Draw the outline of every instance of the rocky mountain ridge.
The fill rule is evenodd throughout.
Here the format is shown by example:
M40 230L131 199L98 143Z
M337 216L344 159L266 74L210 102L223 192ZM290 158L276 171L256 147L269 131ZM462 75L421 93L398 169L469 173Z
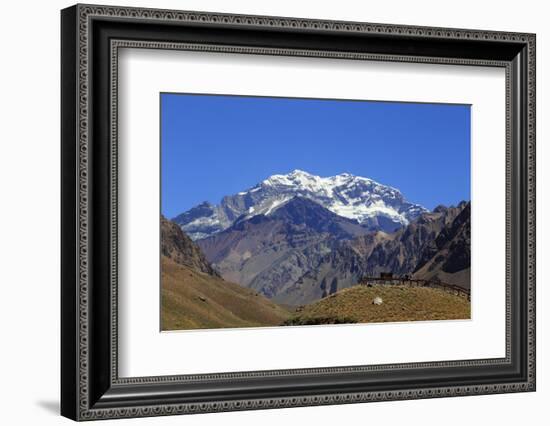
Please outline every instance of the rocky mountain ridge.
M297 196L309 199L340 216L355 221L369 230L382 230L390 232L407 225L421 214L427 211L422 205L407 202L399 190L379 183L371 179L346 173L328 177L321 177L299 170L295 170L289 173L273 175L245 191L224 197L218 206L205 201L172 219L194 240L198 240L209 237L228 228L238 220L248 219L261 214L268 216L280 206Z
M161 245L161 255L166 257L178 264L186 266L203 273L214 276L219 277L219 273L212 267L200 249L181 229L176 223L167 220L162 214L160 219Z
M393 233L369 230L352 219L343 218L308 198L294 197L266 214L240 218L234 225L210 237L196 242L224 278L251 288L280 303L295 304L309 303L338 290L355 284L364 276L376 276L382 272L391 272L398 276L411 275L438 253L445 246L447 256L454 258L462 254L462 263L449 259L441 265L454 264L455 269L465 267L469 259L469 251L464 255L465 245L455 242L453 251L446 242L449 238L468 234L468 238L460 238L456 241L469 241L469 203L463 203L455 207L440 206L432 212L424 212L405 227ZM461 225L455 220L461 216Z
M303 304L354 285L364 276L377 277L382 273L389 272L396 276L413 276L424 279L438 279L443 265L451 264L455 267L450 275L469 268L470 203L462 203L455 207L440 207L431 212L423 214L414 222L392 234L377 232L358 237L352 240L341 242L320 260L316 267L306 272L292 285L288 286L279 294L273 298L278 301L291 304ZM469 287L469 273L462 275L452 283ZM432 269L428 272L421 269L424 264L429 262ZM451 244L454 250L447 249ZM449 278L447 273L444 278Z

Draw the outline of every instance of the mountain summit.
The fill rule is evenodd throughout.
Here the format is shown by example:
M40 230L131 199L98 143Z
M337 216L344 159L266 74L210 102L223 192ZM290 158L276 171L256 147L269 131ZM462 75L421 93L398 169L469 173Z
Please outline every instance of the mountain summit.
M275 174L243 192L224 197L218 206L205 202L177 216L173 219L192 239L196 240L208 237L228 228L238 220L247 219L261 214L267 216L273 213L280 207L296 197L308 199L313 201L339 216L355 221L369 230L381 230L390 232L407 225L421 214L427 211L423 206L406 201L399 190L379 183L371 179L346 173L328 177L320 177L301 170L295 170L287 174Z

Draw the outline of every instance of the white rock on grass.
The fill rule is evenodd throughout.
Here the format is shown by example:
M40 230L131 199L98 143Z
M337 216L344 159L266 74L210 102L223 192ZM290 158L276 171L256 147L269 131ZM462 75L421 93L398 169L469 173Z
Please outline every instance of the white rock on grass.
M374 298L372 303L375 305L381 305L383 302L382 298L378 297L376 297Z

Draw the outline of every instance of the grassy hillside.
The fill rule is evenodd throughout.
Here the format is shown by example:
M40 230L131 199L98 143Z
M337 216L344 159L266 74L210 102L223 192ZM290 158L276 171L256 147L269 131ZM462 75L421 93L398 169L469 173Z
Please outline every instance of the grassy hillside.
M326 298L306 306L286 321L284 325L302 325L325 324L380 322L434 320L455 319L470 319L470 302L465 298L453 295L442 290L430 288L418 287L414 288L403 286L380 286L371 287L363 286L357 286L342 290ZM380 305L374 305L373 300L378 296L384 302Z
M290 316L290 312L253 291L211 275L199 272L186 266L178 264L166 257L162 256L161 325L162 330L170 330L267 326L279 325Z

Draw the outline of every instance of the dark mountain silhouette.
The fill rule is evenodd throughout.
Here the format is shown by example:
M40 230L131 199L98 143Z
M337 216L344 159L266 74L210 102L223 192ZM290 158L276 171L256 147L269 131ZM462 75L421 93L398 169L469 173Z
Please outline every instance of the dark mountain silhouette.
M471 210L470 203L466 203L459 215L454 220L451 225L444 228L433 241L430 242L424 249L421 257L414 271L414 277L426 279L436 279L469 288L470 286L470 258L471 252L470 248L471 238L470 222Z
M214 276L220 276L210 264L200 249L181 229L177 224L167 219L161 215L160 223L161 229L161 254L171 259L176 263L189 267L192 269Z

